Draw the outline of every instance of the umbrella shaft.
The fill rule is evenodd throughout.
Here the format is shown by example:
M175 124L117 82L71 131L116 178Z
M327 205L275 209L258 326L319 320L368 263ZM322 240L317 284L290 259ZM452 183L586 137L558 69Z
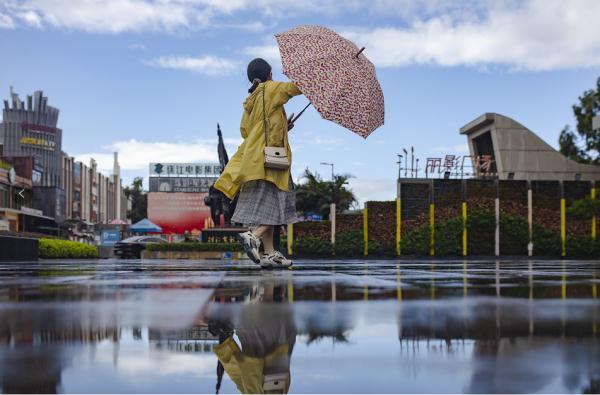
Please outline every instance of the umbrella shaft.
M296 116L292 119L291 123L294 123L303 113L311 104L310 101Z

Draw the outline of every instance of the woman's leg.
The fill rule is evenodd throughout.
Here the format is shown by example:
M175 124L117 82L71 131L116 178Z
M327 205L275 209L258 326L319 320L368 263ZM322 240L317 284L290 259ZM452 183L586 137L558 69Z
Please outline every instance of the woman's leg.
M264 234L272 227L268 225L260 225L252 231L252 233L255 237L262 238Z
M262 236L262 240L264 248L264 252L267 254L272 254L275 250L274 251L273 240L273 226L269 224L267 232L266 230Z

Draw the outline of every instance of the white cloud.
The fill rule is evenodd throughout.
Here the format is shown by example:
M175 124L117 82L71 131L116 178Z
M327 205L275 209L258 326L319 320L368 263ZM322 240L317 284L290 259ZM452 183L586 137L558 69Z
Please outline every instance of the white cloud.
M145 44L135 43L129 46L129 49L139 51L146 52L148 49Z
M365 201L382 201L395 200L396 194L396 180L392 179L380 179L358 178L351 178L349 181L349 188L353 191L359 202L359 206L363 207Z
M8 15L1 13L0 14L0 29L14 29L15 25L13 19Z
M264 59L271 63L272 65L277 66L281 64L281 59L279 49L276 44L264 44L266 45L248 46L241 51L245 54L250 56L254 58L259 57Z
M40 29L43 27L41 19L37 13L30 11L26 11L28 12L24 12L17 14L18 17L25 22L28 26Z
M406 28L382 27L369 30L349 30L343 34L361 46L366 46L365 54L379 67L395 67L416 64L430 64L444 66L466 66L499 65L515 70L547 70L567 68L600 67L600 24L597 19L600 14L600 2L593 0L562 1L558 0L531 0L523 3L507 2L490 3L482 15L440 15L425 20L417 19Z
M118 141L107 146L100 151L73 155L77 160L82 162L88 164L91 158L95 159L100 170L105 174L111 174L113 163L113 152L118 152L120 165L123 171L133 170L138 171L142 170L146 171L150 162L156 161L173 162L191 162L214 161L218 160L216 141L199 140L188 142L146 142L133 139L126 141ZM231 153L236 148L240 141L237 139L225 139L225 143L229 146L227 150Z
M26 0L11 8L21 13L26 11L30 16L35 15L43 24L58 28L72 29L100 33L120 33L130 31L172 31L190 26L194 21L194 15L188 13L189 7L183 2L171 2L159 1L153 2L141 0L113 0L109 1L93 0ZM199 19L200 15L195 18Z
M209 55L205 55L197 57L181 56L164 56L149 60L143 62L146 64L152 66L166 69L185 70L212 76L226 74L235 70L238 66L238 62L233 60Z

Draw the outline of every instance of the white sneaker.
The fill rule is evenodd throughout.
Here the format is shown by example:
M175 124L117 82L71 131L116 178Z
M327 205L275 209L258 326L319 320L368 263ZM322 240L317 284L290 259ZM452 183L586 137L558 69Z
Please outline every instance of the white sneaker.
M259 264L261 263L261 258L259 252L259 248L261 243L260 239L255 236L252 232L248 231L243 233L239 233L237 236L238 241L240 242L245 251L247 255L254 263Z
M283 268L292 266L293 262L278 251L275 251L271 254L263 254L260 260L261 267L266 268L272 268L276 267Z

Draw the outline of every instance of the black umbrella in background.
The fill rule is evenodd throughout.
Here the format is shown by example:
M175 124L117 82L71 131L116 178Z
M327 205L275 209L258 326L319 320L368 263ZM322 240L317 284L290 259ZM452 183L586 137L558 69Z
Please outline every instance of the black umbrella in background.
M219 160L221 167L222 172L228 162L228 155L224 145L222 134L219 123L217 124L218 144L218 152Z

